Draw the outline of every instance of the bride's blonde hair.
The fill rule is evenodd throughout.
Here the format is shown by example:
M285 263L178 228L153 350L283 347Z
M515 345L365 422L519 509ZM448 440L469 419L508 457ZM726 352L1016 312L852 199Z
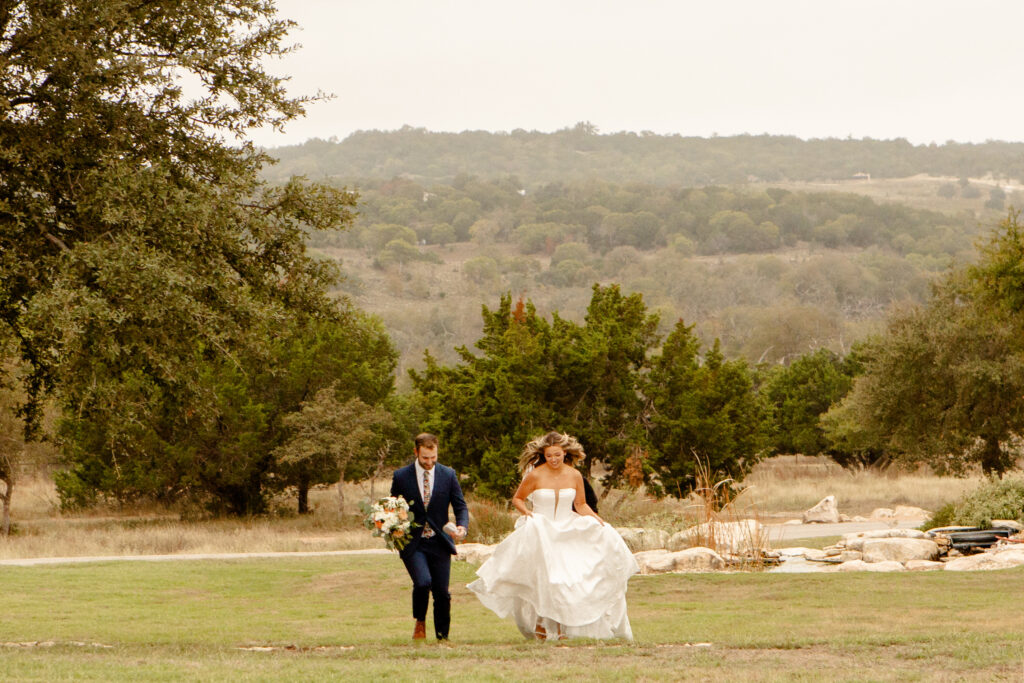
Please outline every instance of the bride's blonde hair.
M544 452L545 448L556 445L561 447L565 454L565 463L572 465L578 460L585 457L584 449L577 439L567 434L552 431L527 443L519 459L519 470L524 473L528 470L545 462Z

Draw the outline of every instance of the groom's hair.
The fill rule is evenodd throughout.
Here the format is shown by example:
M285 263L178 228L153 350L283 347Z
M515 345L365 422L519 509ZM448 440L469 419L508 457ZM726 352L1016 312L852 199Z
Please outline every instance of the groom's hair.
M414 449L417 453L422 445L431 448L436 448L439 444L438 437L429 433L421 433L414 438Z

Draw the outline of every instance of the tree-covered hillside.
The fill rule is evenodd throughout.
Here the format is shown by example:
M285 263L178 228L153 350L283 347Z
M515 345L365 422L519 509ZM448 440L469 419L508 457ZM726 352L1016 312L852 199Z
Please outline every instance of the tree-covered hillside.
M566 182L595 178L618 182L637 182L687 186L744 183L753 180L767 181L844 179L860 174L891 178L923 174L972 178L990 175L998 179L1024 179L1024 143L988 142L980 144L951 143L915 146L905 140L804 139L768 135L701 138L626 132L601 134L591 125L584 123L552 133L519 130L504 134L481 131L442 134L408 126L396 131L359 131L341 141L313 139L303 144L269 150L281 163L264 171L270 180L282 180L299 173L316 179L328 176L346 179L405 175L424 182L450 181L462 173L485 178L515 177L525 188L557 181Z

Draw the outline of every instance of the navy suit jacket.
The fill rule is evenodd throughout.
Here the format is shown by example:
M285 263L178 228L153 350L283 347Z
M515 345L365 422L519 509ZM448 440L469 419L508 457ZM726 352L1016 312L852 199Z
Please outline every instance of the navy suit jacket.
M393 477L390 496L402 495L409 504L416 523L421 525L415 529L412 539L401 552L402 557L417 551L421 540L423 525L428 524L434 529L437 538L447 546L451 554L456 554L455 542L443 531L443 527L449 520L449 505L454 511L457 525L468 528L469 518L468 509L455 470L440 464L435 464L431 471L434 479L429 505L425 508L417 480L414 462L395 471Z

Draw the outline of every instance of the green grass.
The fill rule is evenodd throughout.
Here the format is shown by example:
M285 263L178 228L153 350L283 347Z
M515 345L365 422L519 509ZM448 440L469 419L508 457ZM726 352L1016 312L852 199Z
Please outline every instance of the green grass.
M563 646L525 641L512 624L485 610L465 588L475 567L454 563L452 644L412 643L409 581L397 557L351 557L95 564L3 569L4 615L0 627L0 670L5 680L376 680L391 677L402 680L535 680L590 678L600 680L1019 680L1024 671L1024 627L1017 600L1024 571L957 573L822 575L725 574L637 576L630 582L629 605L636 643L572 641ZM52 645L25 647L11 644L52 640ZM248 646L276 646L269 652L243 651Z

